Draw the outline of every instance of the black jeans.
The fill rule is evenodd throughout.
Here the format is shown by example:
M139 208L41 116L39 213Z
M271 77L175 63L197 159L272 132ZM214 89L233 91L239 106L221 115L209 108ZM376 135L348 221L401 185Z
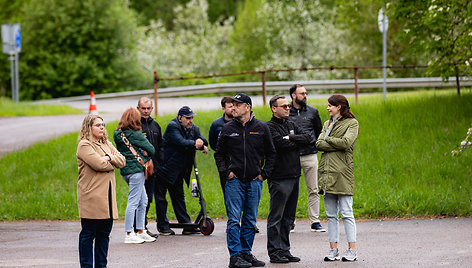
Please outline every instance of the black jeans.
M290 249L289 235L291 226L294 222L296 214L296 209L299 191L299 177L294 178L277 180L268 180L268 184L270 196L270 202L269 213L267 221L267 247L269 256L276 251L280 250L289 251Z
M95 256L95 267L107 267L107 256L109 244L109 236L112 229L113 223L113 219L86 219L82 218L81 223L82 229L79 236L79 256L80 264L82 268L92 268L93 264L94 254ZM95 247L93 250L94 239L95 241Z
M191 221L186 209L185 198L183 188L183 178L179 176L173 185L169 184L164 180L158 177L155 183L156 217L157 215L157 229L160 230L169 228L169 221L166 215L167 209L168 204L166 198L167 190L170 196L175 215L179 223L190 223Z
M147 206L146 205L145 224L145 229L147 229L148 220L147 219L147 215L151 204L153 200L153 195L155 192L155 181L157 180L156 175L156 173L153 173L153 175L148 177L148 178L145 182L145 188L148 199ZM135 215L133 227L134 227L134 231L137 232L136 227L136 215Z

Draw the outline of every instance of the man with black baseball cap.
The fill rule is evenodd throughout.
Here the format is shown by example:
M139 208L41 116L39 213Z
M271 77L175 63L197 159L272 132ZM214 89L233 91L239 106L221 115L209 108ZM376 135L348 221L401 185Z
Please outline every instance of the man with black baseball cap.
M255 118L251 110L252 104L251 98L243 93L239 93L233 99L233 115L234 119L223 126L220 133L215 154L215 158L220 176L227 179L225 186L225 203L228 217L227 226L227 244L230 255L229 267L260 267L265 265L264 261L257 260L251 253L256 230L257 212L262 190L262 181L268 178L274 166L275 158L275 149L268 126L262 121Z
M169 221L166 216L167 207L166 194L168 190L169 192L176 217L179 223L192 223L186 209L183 187L183 180L189 185L190 177L192 169L195 150L201 150L206 154L208 153L207 142L205 138L201 135L198 126L193 124L193 118L195 114L190 107L184 106L178 111L178 115L169 123L163 136L164 142L164 156L163 163L158 172L158 177L156 189L156 197L157 229L161 235L175 235L174 231L169 228ZM187 234L200 233L199 228L185 228L181 234Z

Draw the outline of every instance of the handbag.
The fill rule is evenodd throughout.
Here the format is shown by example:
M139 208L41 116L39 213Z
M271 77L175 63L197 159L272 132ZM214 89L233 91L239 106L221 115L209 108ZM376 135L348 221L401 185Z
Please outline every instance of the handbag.
M145 180L147 180L149 176L150 176L153 174L154 168L153 162L151 158L149 161L145 162L143 160L138 154L134 148L135 147L132 147L129 141L126 137L122 131L121 134L120 132L123 141L128 147L137 160L142 166L143 164L145 175Z

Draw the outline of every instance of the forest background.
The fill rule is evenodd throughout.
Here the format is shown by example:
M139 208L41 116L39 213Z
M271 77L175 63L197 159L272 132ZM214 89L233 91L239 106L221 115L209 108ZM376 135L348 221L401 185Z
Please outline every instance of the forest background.
M419 1L399 0L386 1L360 0L189 0L0 0L0 23L21 23L22 51L20 55L20 100L31 100L84 95L92 91L103 93L150 88L152 84L152 71L157 70L160 77L192 76L278 68L353 65L382 65L382 40L377 21L378 10L383 7L389 17L388 40L388 65L419 64L428 65L428 69L389 69L388 77L427 76L440 76L445 79L457 73L461 76L470 76L472 59L472 4L467 0L423 0ZM337 71L283 72L268 74L267 80L294 80L352 78L352 72ZM258 81L259 77L247 75L231 77L160 83L160 87L179 85L237 81ZM0 96L10 97L10 71L8 55L0 54ZM381 77L381 70L361 70L359 78Z

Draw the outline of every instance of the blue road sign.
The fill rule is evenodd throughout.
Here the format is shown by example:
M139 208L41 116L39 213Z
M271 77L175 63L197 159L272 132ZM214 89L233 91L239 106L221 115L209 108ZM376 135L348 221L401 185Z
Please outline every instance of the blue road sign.
M17 31L15 33L15 43L17 48L21 51L21 32L20 28L17 28Z

